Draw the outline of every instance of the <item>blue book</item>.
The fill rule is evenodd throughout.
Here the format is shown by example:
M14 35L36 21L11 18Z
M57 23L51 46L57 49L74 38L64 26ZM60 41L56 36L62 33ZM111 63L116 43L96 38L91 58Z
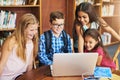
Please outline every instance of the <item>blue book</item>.
M94 77L99 78L103 77L106 78L112 78L112 73L110 68L106 67L96 67L94 71Z

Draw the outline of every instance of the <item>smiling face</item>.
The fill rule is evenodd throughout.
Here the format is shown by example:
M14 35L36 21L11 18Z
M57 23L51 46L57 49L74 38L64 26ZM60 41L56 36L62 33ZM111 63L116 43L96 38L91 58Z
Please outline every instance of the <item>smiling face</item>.
M85 48L89 51L93 49L96 45L97 43L98 45L98 41L95 40L95 39L88 35L89 36L85 36L85 40L84 38L85 42L84 45L85 43Z
M89 17L88 14L82 11L79 11L78 14L78 19L82 24L83 25L89 25L90 23Z
M26 40L32 40L36 33L37 35L38 31L38 24L29 24L27 28L26 28L24 32L26 37Z
M53 20L51 24L51 28L54 34L55 35L59 36L63 30L64 28L64 19L55 19L57 20Z

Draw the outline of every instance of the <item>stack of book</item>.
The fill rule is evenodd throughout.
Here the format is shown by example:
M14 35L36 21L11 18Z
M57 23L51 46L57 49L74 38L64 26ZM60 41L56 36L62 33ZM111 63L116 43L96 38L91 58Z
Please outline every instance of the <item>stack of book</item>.
M103 5L102 10L102 16L113 16L114 14L114 5L112 4L108 5Z
M14 12L1 10L0 13L0 29L7 28L15 28L16 17L16 13Z
M104 45L110 44L111 42L111 34L106 32L104 32L101 36L103 44Z
M25 5L26 0L0 0L0 4L1 6L14 5Z

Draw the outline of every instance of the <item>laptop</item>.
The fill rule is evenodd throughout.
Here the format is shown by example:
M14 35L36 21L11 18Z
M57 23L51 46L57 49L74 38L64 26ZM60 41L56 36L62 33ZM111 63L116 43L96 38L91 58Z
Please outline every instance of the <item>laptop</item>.
M54 54L53 59L53 65L49 67L51 67L51 72L52 76L73 76L88 75L93 75L94 73L94 69L95 69L98 56L98 54L96 53L60 53L60 54L58 53L56 54Z

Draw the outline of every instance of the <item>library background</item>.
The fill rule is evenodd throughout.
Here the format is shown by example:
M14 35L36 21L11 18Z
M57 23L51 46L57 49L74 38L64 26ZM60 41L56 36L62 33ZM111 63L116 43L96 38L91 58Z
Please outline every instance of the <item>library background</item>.
M94 5L95 8L97 13L99 14L99 16L103 18L119 35L120 33L120 10L118 10L120 7L120 0L63 0L59 1L59 2L59 4L56 4L58 1L54 0L48 1L50 0L0 0L0 19L0 46L1 46L6 37L11 34L11 33L15 28L15 26L19 17L20 16L24 14L29 12L35 14L38 18L40 22L40 34L49 29L49 13L52 11L57 10L62 11L65 15L66 18L65 29L71 36L72 38L72 27L74 19L74 14L76 5L77 5L82 2L87 1ZM117 41L113 38L111 38L111 35L107 33L105 33L104 32L103 37L108 36L106 37L113 39L108 41L109 42L104 41L104 44L107 44ZM69 28L70 26L71 28Z
M11 34L15 29L15 27L20 16L21 16L26 13L33 13L39 20L40 21L39 34L41 34L45 31L49 29L49 16L50 12L57 10L58 10L64 13L65 15L65 29L70 35L72 38L72 30L74 18L75 9L78 4L85 1L89 2L95 7L96 11L99 15L101 17L119 34L120 36L120 4L120 0L58 0L60 1L56 0L0 0L0 47L7 36ZM101 31L105 33L103 33L102 37L106 37L106 35L108 39L111 39L106 42L105 40L104 43L105 44L111 44L117 41L117 40L113 38L110 34L106 33L103 31ZM59 1L59 5L58 3Z

